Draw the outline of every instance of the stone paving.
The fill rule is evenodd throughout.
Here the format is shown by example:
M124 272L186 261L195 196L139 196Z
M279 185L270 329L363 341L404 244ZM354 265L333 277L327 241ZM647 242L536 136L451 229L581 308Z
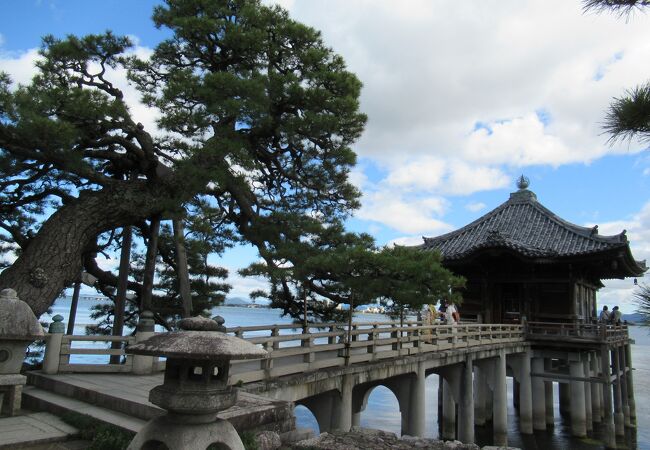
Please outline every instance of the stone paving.
M24 448L36 445L46 444L59 441L63 441L74 435L79 434L77 429L65 423L57 417L49 413L43 412L37 412L11 417L6 417L0 418L0 449L11 449Z

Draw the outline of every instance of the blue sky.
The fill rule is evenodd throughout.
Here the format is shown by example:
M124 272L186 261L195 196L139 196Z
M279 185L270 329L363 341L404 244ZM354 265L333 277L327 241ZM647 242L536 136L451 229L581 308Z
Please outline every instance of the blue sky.
M279 1L296 19L322 30L325 41L344 58L364 84L360 107L369 117L367 129L355 147L360 161L351 178L364 194L362 207L349 222L350 229L372 233L380 243L417 243L421 235L432 236L463 226L506 200L518 175L525 174L543 204L567 220L583 225L598 224L602 234L613 234L627 228L636 259L650 258L650 152L637 142L608 146L599 126L611 98L650 78L650 16L639 14L627 21L608 15L583 14L579 0L453 2L440 9L427 0L413 0L407 3L384 0ZM60 37L70 34L98 33L107 29L133 36L143 55L166 35L149 21L155 1L5 0L0 18L0 69L10 72L18 82L28 80L41 36L50 33ZM233 273L257 257L252 248L240 248L226 254L221 263L232 270L233 294L243 296L261 284L256 280L242 280ZM621 304L624 310L631 311L632 280L608 282L600 301ZM155 116L140 107L143 123L153 123Z

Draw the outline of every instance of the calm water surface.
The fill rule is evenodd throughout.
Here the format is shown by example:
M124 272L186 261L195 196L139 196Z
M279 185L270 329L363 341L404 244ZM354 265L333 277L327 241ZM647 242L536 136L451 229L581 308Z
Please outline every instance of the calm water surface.
M637 422L636 436L629 435L618 443L619 448L639 449L650 450L650 329L643 327L630 327L630 333L636 343L632 345ZM555 425L551 431L537 432L532 436L519 434L519 423L512 404L512 380L508 378L508 403L509 445L528 450L593 450L605 448L598 440L598 431L586 439L577 439L570 437L570 421L561 417L559 411L557 385L555 391ZM361 426L400 433L401 421L397 400L389 389L379 386L373 390L369 397L366 409L361 413ZM214 312L224 317L226 326L267 325L273 323L292 323L289 318L281 318L279 310L242 308L238 307L218 307ZM426 437L438 438L437 409L437 399L438 379L437 375L430 375L426 381L426 393L427 397L426 412ZM89 309L93 302L81 300L79 304L74 334L84 334L84 326L93 322L89 314ZM318 432L318 426L313 416L306 408L299 405L296 409L297 426L311 428ZM478 445L490 445L492 441L490 426L476 428L476 437ZM61 299L54 305L52 315L59 314L65 317L64 323L67 323L69 311L69 299ZM380 321L387 320L386 316L370 314L355 314L355 321ZM85 362L105 362L100 356L90 361L86 355L75 355ZM41 320L49 320L45 314Z

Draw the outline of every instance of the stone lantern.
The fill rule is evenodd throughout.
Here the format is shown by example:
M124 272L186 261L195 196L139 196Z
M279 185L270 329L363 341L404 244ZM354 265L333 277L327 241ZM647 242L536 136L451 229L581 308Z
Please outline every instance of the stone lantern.
M19 375L28 345L32 342L45 336L42 328L30 307L18 298L16 291L12 289L3 289L0 293L0 406L0 413L12 416L20 409L22 387L26 381L26 376Z
M230 423L217 417L218 412L233 406L237 398L237 391L228 385L230 362L234 360L267 358L268 354L262 349L242 339L224 334L222 325L214 320L201 317L181 319L178 324L181 331L159 334L126 348L126 353L131 354L167 357L163 383L150 391L149 400L154 404L168 411L166 415L153 419L138 433L127 449L137 450L163 444L171 450L182 449L205 449L212 444L218 444L218 448L239 450L244 448L236 431Z

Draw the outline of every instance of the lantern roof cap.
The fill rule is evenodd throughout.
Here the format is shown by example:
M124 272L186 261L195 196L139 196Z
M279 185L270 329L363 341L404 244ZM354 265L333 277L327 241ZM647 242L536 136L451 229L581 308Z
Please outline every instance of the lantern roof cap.
M225 361L230 360L259 359L268 357L268 352L243 339L232 336L216 330L222 325L213 320L201 317L193 317L179 320L180 331L157 334L141 342L131 345L126 349L126 353L165 357L176 359Z

